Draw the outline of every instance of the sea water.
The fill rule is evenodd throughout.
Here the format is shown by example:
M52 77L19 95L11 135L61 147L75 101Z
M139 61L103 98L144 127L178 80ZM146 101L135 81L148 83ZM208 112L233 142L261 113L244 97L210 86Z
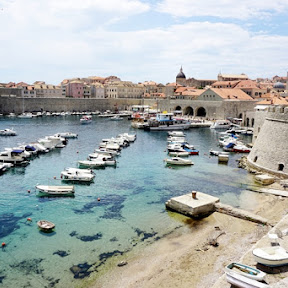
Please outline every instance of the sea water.
M242 154L231 154L228 164L218 164L218 158L209 155L209 149L220 150L217 146L218 133L208 128L197 128L186 131L186 140L201 152L196 156L190 156L195 165L187 167L168 167L163 160L167 157L167 132L148 132L131 128L129 120L115 121L94 116L91 125L80 125L79 116L42 117L30 119L0 118L0 129L13 128L18 132L16 137L0 137L0 150L9 147L16 147L20 144L33 142L40 138L60 132L71 132L79 134L77 139L70 139L66 148L58 148L34 158L27 167L14 167L0 177L0 241L5 244L0 252L0 287L76 287L89 276L103 268L109 259L116 257L150 244L186 224L170 212L166 211L164 202L172 197L188 193L195 190L219 197L222 202L241 208L241 194L246 184L251 182L251 176L244 170L237 168L237 161ZM85 160L98 146L102 139L113 137L125 132L138 134L136 141L122 151L117 160L117 166L94 170L96 174L94 182L90 184L75 184L75 197L42 198L37 196L35 185L64 185L60 178L61 171L68 167L77 167L78 160ZM36 222L41 219L49 220L57 225L53 233L45 233L39 231Z

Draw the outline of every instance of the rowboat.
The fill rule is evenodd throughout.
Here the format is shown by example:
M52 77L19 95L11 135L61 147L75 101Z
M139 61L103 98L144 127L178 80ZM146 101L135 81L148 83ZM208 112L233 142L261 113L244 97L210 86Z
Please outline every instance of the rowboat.
M262 271L253 267L243 264L232 262L234 263L231 263L225 267L225 271L226 273L230 273L232 271L241 275L243 275L251 279L253 279L259 281L263 281L266 275L267 274Z
M45 220L39 220L37 223L37 224L40 229L41 230L45 232L49 232L53 230L55 228L55 224L49 221Z
M36 189L38 190L40 194L48 196L74 196L75 191L74 190L74 186L67 186L69 185L62 186L58 186L40 185L36 185Z
M226 279L228 283L232 284L233 287L246 288L267 288L272 287L267 284L253 279L247 277L238 273L232 271L228 271L227 273L226 271Z

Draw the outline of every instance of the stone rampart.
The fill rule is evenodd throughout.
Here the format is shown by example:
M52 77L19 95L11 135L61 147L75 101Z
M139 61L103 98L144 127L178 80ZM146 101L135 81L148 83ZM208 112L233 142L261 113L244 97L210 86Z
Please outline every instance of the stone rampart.
M247 158L249 166L257 170L270 173L282 178L288 178L288 147L287 143L288 135L288 107L282 106L278 106L276 107L270 107L266 112L266 116L263 124L260 127L260 123L256 122L258 126L254 128L256 135L253 147ZM263 112L259 112L261 113L260 117L263 118Z

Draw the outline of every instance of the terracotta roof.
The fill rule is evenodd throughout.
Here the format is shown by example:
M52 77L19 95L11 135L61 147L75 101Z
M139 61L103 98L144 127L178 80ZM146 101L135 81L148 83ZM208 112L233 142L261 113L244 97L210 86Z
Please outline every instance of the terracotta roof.
M251 80L242 80L234 87L237 88L245 88L258 89L260 88L255 81Z
M288 99L284 97L278 96L274 96L274 97L260 101L257 102L257 104L268 105L288 105Z
M222 98L226 100L247 100L254 100L253 98L244 92L240 89L236 88L232 89L228 88L210 88L210 90L211 90Z
M234 88L240 81L241 80L237 80L233 81L218 81L214 83L211 85L212 87L223 86L230 86Z

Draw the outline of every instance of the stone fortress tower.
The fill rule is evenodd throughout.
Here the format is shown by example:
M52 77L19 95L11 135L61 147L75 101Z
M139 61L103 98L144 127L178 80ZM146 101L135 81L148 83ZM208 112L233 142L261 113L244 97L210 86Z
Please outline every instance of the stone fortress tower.
M284 179L288 179L288 105L286 106L270 106L264 110L260 111L256 111L253 140L254 145L247 158L248 166L259 171L269 173Z

